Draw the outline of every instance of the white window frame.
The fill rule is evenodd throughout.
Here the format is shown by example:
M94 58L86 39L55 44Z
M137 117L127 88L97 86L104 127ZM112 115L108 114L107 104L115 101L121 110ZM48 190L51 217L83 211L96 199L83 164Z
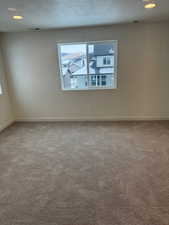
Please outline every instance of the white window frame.
M0 81L0 96L3 95L3 86L1 78Z
M118 62L118 41L116 40L105 40L101 41L97 41L79 42L73 42L69 43L65 42L61 42L57 43L57 49L59 69L59 75L61 83L61 89L64 91L76 91L99 90L104 90L108 89L113 90L118 88L117 84L118 82L117 76ZM94 43L98 43L102 44L107 43L112 43L114 46L115 51L114 60L114 73L112 73L112 75L114 74L114 87L98 86L93 87L89 86L86 88L79 88L75 89L71 88L64 88L63 74L62 72L61 55L61 46L64 45L71 45L86 44L86 46L94 44ZM89 73L89 71L87 75L91 74ZM87 60L88 62L88 58L87 56Z

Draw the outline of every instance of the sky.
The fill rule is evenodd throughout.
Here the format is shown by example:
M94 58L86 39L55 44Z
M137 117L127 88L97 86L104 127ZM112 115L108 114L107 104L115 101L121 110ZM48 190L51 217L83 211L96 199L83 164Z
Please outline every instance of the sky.
M67 53L69 54L81 52L85 54L86 54L86 44L68 44L66 45L61 45L61 53ZM94 45L88 45L88 49L89 53L93 53L94 49Z
M81 52L85 54L86 52L86 44L74 44L76 45L70 44L71 45L68 44L66 45L61 45L61 53L68 53L69 54Z

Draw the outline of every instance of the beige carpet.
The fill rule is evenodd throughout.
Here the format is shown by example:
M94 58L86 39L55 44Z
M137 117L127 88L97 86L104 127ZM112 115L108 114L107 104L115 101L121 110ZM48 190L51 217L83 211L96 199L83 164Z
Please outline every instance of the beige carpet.
M0 225L169 225L169 122L125 122L113 123L108 122L106 123L17 123L10 127L0 134Z

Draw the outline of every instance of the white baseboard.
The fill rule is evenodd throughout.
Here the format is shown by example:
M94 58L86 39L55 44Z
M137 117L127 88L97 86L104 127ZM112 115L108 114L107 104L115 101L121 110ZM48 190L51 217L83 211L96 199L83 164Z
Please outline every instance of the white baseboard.
M2 125L0 122L0 132L1 132L8 127L14 123L14 120L8 120L10 121L5 121Z
M17 118L16 121L19 122L65 122L82 122L89 121L87 122L98 121L156 121L169 120L169 117L162 117L144 116L140 117L136 116L132 116L130 117L80 117L76 118L66 117L67 118L61 117L41 117L27 118L25 117L21 118Z

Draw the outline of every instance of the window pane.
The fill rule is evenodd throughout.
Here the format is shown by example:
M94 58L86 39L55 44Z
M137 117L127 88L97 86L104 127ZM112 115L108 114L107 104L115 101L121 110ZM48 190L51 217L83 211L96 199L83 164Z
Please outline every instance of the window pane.
M97 43L89 44L88 47L88 51L89 71L89 76L93 74L94 74L98 75L96 77L97 80L95 86L99 86L101 87L103 86L112 87L115 82L114 77L115 69L114 71L115 65L115 47L112 41L107 43L106 42L104 43ZM89 82L90 87L91 86L94 86L94 82ZM91 80L90 78L89 81Z
M0 95L2 95L2 85L0 83Z
M71 88L73 89L80 88L78 89L85 88L87 84L86 82L87 76L86 78L87 73L86 50L86 44L70 44L65 45L61 45L60 47L61 61L62 79L64 84L64 88L66 89L70 89Z
M88 45L89 61L89 73L92 74L101 74L110 73L114 73L115 59L114 57L115 51L113 43L93 43L95 44Z

